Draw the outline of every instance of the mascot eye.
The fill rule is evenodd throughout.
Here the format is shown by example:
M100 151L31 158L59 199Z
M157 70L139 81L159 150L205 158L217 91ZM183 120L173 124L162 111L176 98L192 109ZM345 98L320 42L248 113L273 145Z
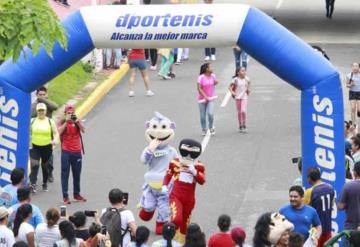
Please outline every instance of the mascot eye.
M157 127L157 125L155 124L151 127L154 129L158 128Z
M166 125L162 125L162 128L165 129L168 127Z

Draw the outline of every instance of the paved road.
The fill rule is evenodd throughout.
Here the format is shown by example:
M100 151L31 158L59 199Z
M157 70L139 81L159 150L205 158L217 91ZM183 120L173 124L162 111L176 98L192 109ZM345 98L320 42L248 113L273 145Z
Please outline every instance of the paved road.
M255 61L250 60L249 75L252 80L252 93L250 97L248 120L249 134L238 134L234 103L230 101L226 108L219 108L234 69L231 48L218 49L218 61L214 62L215 71L220 81L217 91L220 97L215 108L215 122L217 133L211 140L201 159L207 166L207 183L197 188L197 203L192 220L200 223L208 237L216 228L216 220L219 214L226 213L232 216L234 222L242 225L251 233L257 218L262 212L276 210L287 201L287 189L298 174L290 159L300 154L299 119L299 92L285 83ZM173 143L175 147L181 138L189 137L201 140L198 107L195 99L196 91L196 80L203 57L202 49L191 49L191 60L176 68L177 79L169 81L160 80L154 71L150 74L155 94L152 98L146 97L141 80L137 80L136 90L137 96L133 98L127 98L127 77L89 114L86 120L87 133L84 137L86 148L82 178L82 192L90 200L84 204L75 203L69 206L69 211L98 209L107 206L107 192L114 187L118 187L130 193L129 208L137 213L136 205L140 196L144 173L146 169L139 161L139 156L146 143L144 136L144 122L152 117L154 111L159 111L177 123L176 137ZM347 72L351 61L359 61L360 51L357 44L322 44L335 64L343 74ZM47 193L41 192L34 197L34 202L40 206L44 211L51 206L59 206L61 202L59 179L59 156L57 152L55 160L56 181ZM322 33L318 33L318 37L322 38Z

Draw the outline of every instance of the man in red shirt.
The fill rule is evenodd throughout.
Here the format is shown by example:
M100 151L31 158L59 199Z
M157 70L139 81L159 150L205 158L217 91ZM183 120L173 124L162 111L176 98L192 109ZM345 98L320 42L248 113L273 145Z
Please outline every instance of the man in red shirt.
M235 246L235 244L232 239L231 235L228 233L231 223L231 218L227 215L223 215L219 216L217 224L220 230L220 232L213 234L210 238L208 243L208 247L231 247Z
M61 141L61 177L62 191L64 204L71 204L68 193L68 184L70 169L71 168L73 174L74 192L73 190L74 200L84 202L87 200L80 195L80 177L82 165L82 152L83 144L81 138L81 132L84 133L85 129L81 121L75 114L75 108L71 105L67 105L65 108L65 119L60 122L58 129Z

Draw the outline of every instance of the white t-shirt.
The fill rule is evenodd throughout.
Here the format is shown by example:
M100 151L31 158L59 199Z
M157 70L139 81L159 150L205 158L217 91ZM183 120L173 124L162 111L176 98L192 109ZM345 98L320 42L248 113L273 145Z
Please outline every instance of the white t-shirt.
M133 213L129 210L123 210L125 211L121 211L120 215L121 217L121 227L122 229L126 229L127 228L129 223L134 222L135 222L135 219ZM127 247L131 242L131 238L130 229L129 230L125 235L123 238L123 247ZM101 215L105 213L106 212L106 208L102 210Z
M36 227L35 232L35 242L38 247L53 247L54 243L59 240L61 239L60 231L59 230L58 225L55 225L50 228L48 227L47 223L41 223Z
M246 77L242 79L238 77L235 77L232 81L232 83L234 83L236 87L235 92L235 99L248 99L248 95L246 92L247 88L248 90L249 79L250 78Z
M34 232L34 227L28 223L27 222L23 222L20 226L18 233L18 236L16 237L16 241L23 241L28 244L29 244L27 240L26 234L27 235L29 233Z
M15 242L15 240L13 232L4 225L0 225L0 247L12 247Z

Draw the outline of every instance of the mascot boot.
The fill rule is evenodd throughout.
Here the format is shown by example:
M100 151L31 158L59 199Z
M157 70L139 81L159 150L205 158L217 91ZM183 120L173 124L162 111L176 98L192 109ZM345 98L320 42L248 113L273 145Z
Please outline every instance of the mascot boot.
M162 235L163 227L165 223L166 222L160 222L156 221L155 231L156 235Z
M141 207L139 214L139 218L140 218L144 221L149 221L151 220L153 216L155 211L149 212L146 211L142 208Z
M174 239L176 241L181 244L182 247L185 243L185 234L183 234L179 231L181 230L179 228L176 232Z

